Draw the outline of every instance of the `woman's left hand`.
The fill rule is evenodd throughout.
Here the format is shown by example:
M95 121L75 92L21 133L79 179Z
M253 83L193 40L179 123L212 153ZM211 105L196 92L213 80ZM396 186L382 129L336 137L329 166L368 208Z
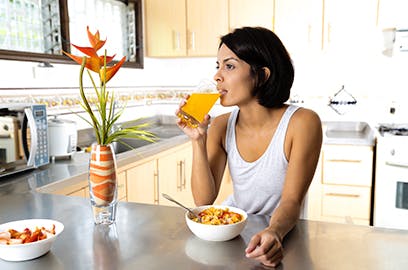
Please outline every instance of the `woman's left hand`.
M278 234L267 227L266 229L254 235L251 239L245 251L248 258L252 258L259 261L266 266L277 267L283 258L283 249L282 242Z

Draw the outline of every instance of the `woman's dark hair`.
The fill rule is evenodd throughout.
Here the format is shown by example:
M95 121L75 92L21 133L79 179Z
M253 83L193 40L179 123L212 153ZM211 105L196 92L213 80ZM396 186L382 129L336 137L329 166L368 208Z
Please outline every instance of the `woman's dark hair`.
M289 54L284 46L278 36L268 29L260 27L242 27L234 30L232 33L222 36L219 47L224 44L237 55L236 56L250 65L251 74L255 79L255 86L252 94L257 98L260 105L271 108L274 107L280 107L289 99L290 93L294 78L294 69ZM266 78L265 67L270 70L269 78Z

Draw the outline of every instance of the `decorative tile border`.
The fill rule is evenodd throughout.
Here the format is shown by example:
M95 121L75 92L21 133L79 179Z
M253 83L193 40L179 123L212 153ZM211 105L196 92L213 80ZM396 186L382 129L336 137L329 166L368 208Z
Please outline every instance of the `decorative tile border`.
M78 89L71 89L65 88L63 89L19 89L24 91L0 89L0 103L28 103L45 104L49 112L55 112L60 110L81 111L82 109L80 105L81 98ZM121 89L113 89L118 106L122 106L125 104L128 106L149 105L153 104L174 103L178 103L187 94L189 94L198 90L192 90L192 88L180 89L139 89L123 88ZM85 90L91 104L95 104L97 100L92 88Z

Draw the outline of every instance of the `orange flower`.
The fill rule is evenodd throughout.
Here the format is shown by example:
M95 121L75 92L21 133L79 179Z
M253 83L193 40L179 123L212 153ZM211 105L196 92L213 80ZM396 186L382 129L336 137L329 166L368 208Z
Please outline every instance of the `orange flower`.
M106 59L106 64L109 64L114 58L116 54L112 56L98 55L97 51L103 47L107 40L100 40L100 35L98 29L95 34L91 33L88 25L87 30L88 37L91 47L83 47L72 44L78 50L87 56L77 56L63 51L63 53L72 59L76 62L81 65L82 63L83 57L86 57L85 69L86 68L99 74L101 80L101 84L107 83L116 73L125 61L126 57L124 56L119 62L112 66L106 67L106 78L104 77L105 57Z

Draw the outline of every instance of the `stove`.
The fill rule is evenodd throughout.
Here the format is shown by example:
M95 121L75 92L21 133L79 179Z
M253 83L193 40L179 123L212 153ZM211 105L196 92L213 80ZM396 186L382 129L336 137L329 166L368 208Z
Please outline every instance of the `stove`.
M374 212L374 226L381 227L399 229L404 229L408 230L408 124L382 124L377 127L379 134L377 137L375 179Z

